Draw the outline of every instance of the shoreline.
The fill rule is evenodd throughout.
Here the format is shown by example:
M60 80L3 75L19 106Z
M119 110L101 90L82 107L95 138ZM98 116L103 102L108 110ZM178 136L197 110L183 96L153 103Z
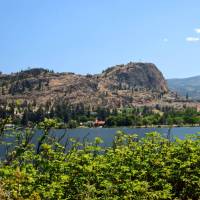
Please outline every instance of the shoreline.
M190 125L191 124L187 124L183 125L153 125L149 126L151 125L143 126L117 126L105 127L107 126L103 127L76 127L80 129L91 128L97 129L100 128L109 128L107 129L112 128L170 128L168 129L173 128L180 128L182 127L187 128L200 127L200 124Z
M107 126L99 127L91 127L83 126L79 126L75 128L68 128L62 127L57 129L114 129L112 128L119 129L127 128L132 129L130 128L135 129L154 128L166 128L170 129L175 128L191 128L200 127L200 124L195 124L193 125L187 124L183 125L155 125L139 126L117 126L105 127ZM30 127L26 127L16 126L12 128L8 127L6 127L5 130L9 130L13 129L18 130L25 128L32 128Z

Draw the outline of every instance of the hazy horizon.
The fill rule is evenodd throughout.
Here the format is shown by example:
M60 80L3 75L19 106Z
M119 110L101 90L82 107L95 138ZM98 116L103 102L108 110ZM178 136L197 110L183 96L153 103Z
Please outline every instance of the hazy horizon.
M29 68L38 67L51 69L57 72L72 72L80 74L96 74L109 67L119 64L125 64L129 62L149 62L154 63L166 78L185 78L200 75L200 59L199 55L200 49L200 0L170 0L166 1L126 0L95 1L89 0L82 1L78 0L72 1L58 0L60 1L46 0L42 1L36 0L25 1L21 0L11 2L2 0L0 3L0 22L1 26L0 37L0 71L7 73L15 72Z

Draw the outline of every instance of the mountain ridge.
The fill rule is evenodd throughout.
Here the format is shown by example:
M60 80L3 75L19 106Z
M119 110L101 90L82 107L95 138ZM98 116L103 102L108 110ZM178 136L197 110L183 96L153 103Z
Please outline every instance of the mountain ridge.
M38 104L45 104L49 102L52 104L56 101L64 101L71 105L83 104L88 107L95 108L100 107L115 108L148 105L167 104L176 101L176 95L169 91L166 81L161 71L152 63L130 62L127 64L123 64L110 67L103 71L102 73L93 75L89 74L85 75L76 74L71 72L56 73L52 71L41 68L35 68L7 75L3 74L0 75L0 100L9 101L18 100L31 102L35 101Z
M196 75L198 76L194 76L185 78L179 78L167 79L167 82L170 89L171 90L178 93L180 95L184 97L188 96L190 99L199 100L200 98L200 75Z

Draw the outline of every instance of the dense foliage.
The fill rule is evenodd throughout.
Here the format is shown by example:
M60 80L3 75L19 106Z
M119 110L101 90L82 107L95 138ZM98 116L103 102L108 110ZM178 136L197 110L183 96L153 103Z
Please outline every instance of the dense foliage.
M158 106L152 107L129 108L115 109L110 110L107 108L96 108L96 109L84 106L84 104L80 104L72 106L63 101L59 99L59 100L53 103L49 101L44 105L38 106L35 101L31 103L18 101L9 103L5 102L0 102L0 118L4 118L10 117L13 123L20 126L33 126L38 123L43 121L45 118L49 118L58 120L63 126L61 127L75 128L81 124L89 128L95 120L95 119L104 120L107 127L132 126L142 126L165 125L176 125L180 126L187 125L200 125L200 112L198 112L196 108L190 108L186 107L180 110L178 110L172 107L162 107Z
M176 110L172 108L167 108L160 110L151 110L153 109L148 107L144 107L139 110L126 109L119 113L112 115L108 115L110 116L106 118L106 125L110 127L113 126L145 126L166 125L176 125L180 126L189 125L199 125L200 123L200 113L195 110L197 109L191 108L187 108L180 111L181 110Z
M114 139L112 147L103 147L101 138L96 138L94 142L90 143L85 140L82 144L72 138L60 145L61 138L57 139L50 137L49 132L51 128L58 126L54 120L46 120L38 125L44 131L36 147L30 143L30 138L34 135L34 130L17 131L16 134L15 148L9 151L5 159L1 162L0 169L0 199L30 199L47 199L51 200L68 199L189 199L198 200L200 196L200 137L198 134L190 138L183 140L176 139L172 142L162 137L157 133L148 133L145 138L138 139L136 135L129 135L119 132ZM1 128L1 136L7 133L3 133L3 128ZM71 147L66 149L66 145Z

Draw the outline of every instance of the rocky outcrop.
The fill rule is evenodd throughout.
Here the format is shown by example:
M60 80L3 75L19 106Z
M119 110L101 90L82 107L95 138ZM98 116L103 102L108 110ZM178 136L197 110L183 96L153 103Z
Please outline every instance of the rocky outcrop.
M119 65L115 67L110 68L104 71L102 75L101 75L103 79L103 83L106 80L108 84L107 87L111 87L109 88L112 89L112 86L116 86L120 89L127 89L144 88L150 90L158 91L162 92L166 92L168 91L167 84L162 74L157 68L154 64L148 63L135 63L131 62L126 65Z

